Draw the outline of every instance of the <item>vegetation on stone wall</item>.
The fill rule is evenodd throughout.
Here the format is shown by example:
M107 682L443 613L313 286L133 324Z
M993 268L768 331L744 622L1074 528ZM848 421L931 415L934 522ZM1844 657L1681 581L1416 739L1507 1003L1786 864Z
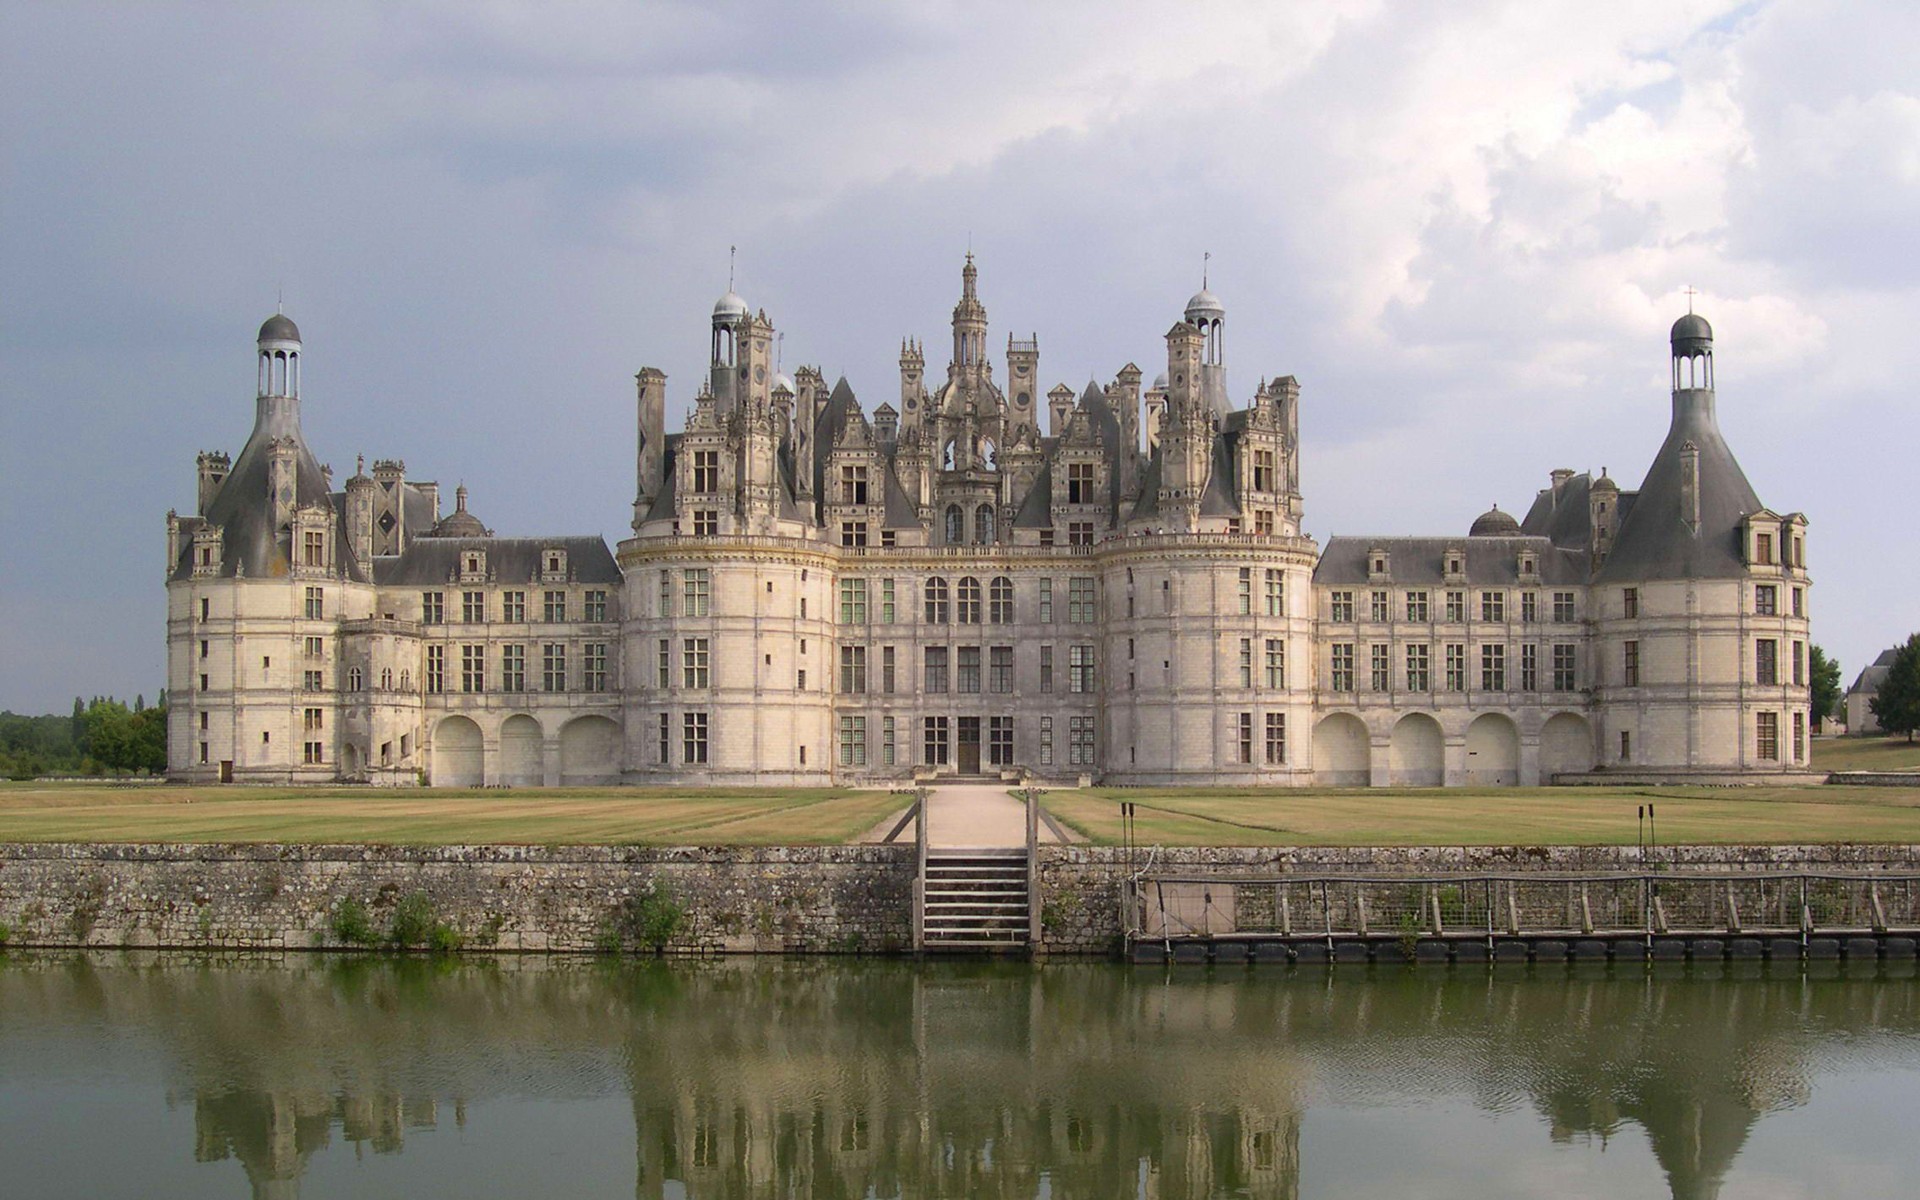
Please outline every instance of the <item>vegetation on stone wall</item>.
M665 884L650 880L614 905L598 940L602 949L612 952L632 947L647 948L659 954L684 929L687 914L673 890Z

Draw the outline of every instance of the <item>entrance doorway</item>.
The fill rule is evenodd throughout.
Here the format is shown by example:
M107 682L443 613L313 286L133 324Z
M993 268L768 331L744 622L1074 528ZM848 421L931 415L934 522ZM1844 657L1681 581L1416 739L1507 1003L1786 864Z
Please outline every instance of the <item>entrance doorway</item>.
M979 774L981 758L981 719L977 717L963 717L957 718L957 774L970 776Z
M221 760L219 764L219 783L232 783L234 776L234 765L233 760Z

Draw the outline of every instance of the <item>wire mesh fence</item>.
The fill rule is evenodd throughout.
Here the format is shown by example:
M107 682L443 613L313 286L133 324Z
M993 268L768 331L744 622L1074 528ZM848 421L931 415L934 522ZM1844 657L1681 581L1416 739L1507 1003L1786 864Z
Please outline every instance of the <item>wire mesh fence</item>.
M1525 874L1418 877L1350 876L1295 876L1252 878L1157 876L1136 880L1130 893L1127 932L1148 938L1235 935L1298 937L1593 935L1699 932L1733 934L1920 930L1920 876L1795 873L1696 874L1649 873L1573 875Z

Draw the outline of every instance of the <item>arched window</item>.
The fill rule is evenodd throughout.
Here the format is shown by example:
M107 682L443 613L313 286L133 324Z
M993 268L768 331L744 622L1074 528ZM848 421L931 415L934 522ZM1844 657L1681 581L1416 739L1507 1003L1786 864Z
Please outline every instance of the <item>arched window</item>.
M962 509L957 505L951 505L947 508L945 517L946 535L946 543L950 545L964 544L965 538L965 521Z
M348 692L358 692L362 690L363 676L361 668L357 666L349 668L348 674L347 687Z
M993 505L983 504L975 512L974 540L978 544L991 544L995 539L995 518Z
M393 672L391 668L383 668L381 675L381 680L380 685L383 690L392 690L394 678Z
M403 670L400 675L400 691L407 692L411 690L410 675L409 671Z
M989 586L989 622L996 624L1007 624L1013 621L1014 588L1009 577L1000 576L993 579Z
M990 471L997 471L997 449L992 439L982 439L977 449L978 460L984 469Z
M925 621L931 624L947 624L949 619L949 584L943 577L930 577L926 582L924 597Z
M974 577L962 577L958 583L956 613L956 623L965 624L981 624L981 605L982 597L980 581Z

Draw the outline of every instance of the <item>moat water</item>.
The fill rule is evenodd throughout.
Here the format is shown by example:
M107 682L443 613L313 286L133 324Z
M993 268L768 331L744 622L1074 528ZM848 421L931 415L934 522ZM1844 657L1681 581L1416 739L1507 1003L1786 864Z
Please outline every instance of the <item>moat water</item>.
M9 1197L1143 1197L1905 1197L1920 1194L1920 983L1913 964L1862 967L1149 969L1103 964L1043 965L796 960L676 962L0 954L0 1194Z

